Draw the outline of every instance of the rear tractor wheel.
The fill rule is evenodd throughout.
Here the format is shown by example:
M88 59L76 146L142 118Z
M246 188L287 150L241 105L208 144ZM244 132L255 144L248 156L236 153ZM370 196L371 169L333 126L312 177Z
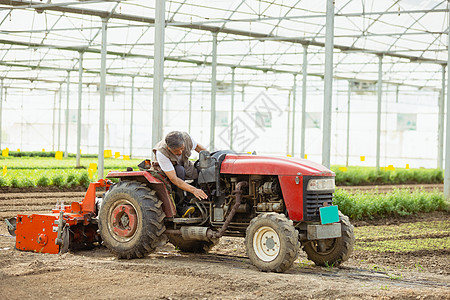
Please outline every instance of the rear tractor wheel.
M99 219L99 229L104 245L119 257L128 259L135 258L139 258L154 251L159 246L166 242L166 236L162 233L166 230L163 222L165 215L162 209L162 202L156 197L156 193L144 184L133 181L121 181L113 187L115 188L106 193L100 210Z
M300 244L298 240L298 232L294 227L292 221L287 219L286 215L275 213L264 213L252 219L246 231L245 243L248 256L253 264L259 269L263 271L279 272L283 272L290 268L297 257Z

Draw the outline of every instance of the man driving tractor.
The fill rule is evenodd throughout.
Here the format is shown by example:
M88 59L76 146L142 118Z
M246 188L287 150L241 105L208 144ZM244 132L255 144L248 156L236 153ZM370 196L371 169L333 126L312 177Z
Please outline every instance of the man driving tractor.
M196 188L184 181L190 179L195 180L199 176L193 163L189 160L192 150L199 152L206 149L195 141L187 132L173 131L166 135L165 139L157 143L153 149L153 161L158 163L153 165L155 169L164 173L175 186L184 191L191 193L200 200L208 198L203 190ZM177 207L178 214L182 217L185 217L195 211L195 208L184 203L184 195L177 193L179 196Z

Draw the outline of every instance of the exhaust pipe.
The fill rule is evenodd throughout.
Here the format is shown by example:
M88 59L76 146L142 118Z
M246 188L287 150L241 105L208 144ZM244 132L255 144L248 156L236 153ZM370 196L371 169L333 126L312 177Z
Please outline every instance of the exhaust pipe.
M207 234L208 238L213 239L222 237L231 222L231 221L235 214L241 203L242 190L243 188L248 186L248 182L244 181L240 181L242 182L237 183L236 188L231 194L235 194L235 203L226 219L226 220L223 225L218 231L214 231L210 229L207 232Z

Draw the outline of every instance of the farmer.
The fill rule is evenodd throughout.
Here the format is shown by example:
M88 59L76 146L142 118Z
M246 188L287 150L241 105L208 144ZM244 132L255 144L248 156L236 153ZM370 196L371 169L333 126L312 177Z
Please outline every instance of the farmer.
M187 132L173 131L166 135L165 139L157 143L153 149L153 161L158 163L152 165L158 171L162 171L168 177L170 181L180 189L184 191L192 193L197 199L207 199L207 196L204 191L193 186L185 182L186 179L197 179L198 175L197 171L193 164L189 159L191 155L192 150L199 152L206 149L195 141ZM195 211L195 207L184 204L184 195L179 197L177 205L177 209L178 213L181 217L185 217Z

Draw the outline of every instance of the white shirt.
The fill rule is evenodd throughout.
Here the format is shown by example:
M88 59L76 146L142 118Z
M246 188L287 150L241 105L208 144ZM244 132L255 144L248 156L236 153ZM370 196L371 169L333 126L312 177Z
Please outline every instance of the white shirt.
M159 151L156 151L156 159L161 169L165 172L173 171L174 169L174 167L172 163L168 157L167 157ZM193 145L192 149L188 149L191 151L195 150L198 144L197 143L192 137L192 136L188 135L191 139ZM178 156L176 156L179 164L182 160L182 155Z

